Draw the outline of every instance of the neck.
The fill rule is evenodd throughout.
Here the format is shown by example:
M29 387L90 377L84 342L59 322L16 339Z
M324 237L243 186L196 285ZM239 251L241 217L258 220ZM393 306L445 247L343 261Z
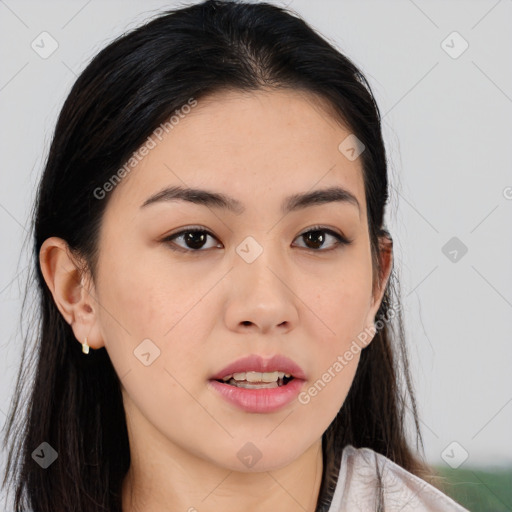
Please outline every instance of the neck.
M315 512L321 483L323 465L321 443L321 438L288 466L276 470L250 473L238 472L216 466L210 462L192 455L175 460L162 465L162 460L152 459L150 449L131 458L131 466L123 482L122 495L122 512L173 512L179 510L189 512L216 512L220 510L227 512L243 510L247 512L261 512L271 510L279 510L283 512Z

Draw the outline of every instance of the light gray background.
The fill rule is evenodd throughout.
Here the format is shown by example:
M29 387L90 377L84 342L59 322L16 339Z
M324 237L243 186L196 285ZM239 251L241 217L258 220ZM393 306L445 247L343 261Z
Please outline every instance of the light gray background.
M512 463L512 371L511 319L512 315L512 157L511 153L512 75L512 1L340 1L274 0L277 5L288 5L358 64L369 80L382 112L392 189L387 221L395 242L395 259L400 271L409 347L428 461L443 464L443 453L456 462L469 455L463 466ZM163 9L189 4L167 1L98 1L32 2L8 0L0 2L1 71L0 100L2 131L0 213L2 247L0 284L1 326L0 418L3 424L9 405L21 349L18 321L28 253L22 251L30 209L59 110L77 75L95 54L112 39ZM60 45L52 55L44 60L30 46L43 30L48 32ZM467 50L456 58L450 57L441 44L455 30L470 44ZM467 246L468 252L454 263L441 250L455 236ZM451 35L446 42L453 52L462 48L461 41Z

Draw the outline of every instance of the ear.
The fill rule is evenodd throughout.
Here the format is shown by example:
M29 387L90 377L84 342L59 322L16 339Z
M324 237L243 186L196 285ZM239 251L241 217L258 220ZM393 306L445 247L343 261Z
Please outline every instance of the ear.
M95 292L93 283L89 273L83 270L79 263L72 255L68 245L62 238L52 237L45 240L41 247L39 254L39 262L43 276L52 294L57 307L67 323L71 325L75 336L81 344L87 339L88 345L93 349L100 348L105 345L99 328L98 309L98 304L95 298Z
M380 272L375 281L373 288L374 288L366 321L366 330L371 333L370 340L366 343L369 343L373 338L375 334L375 317L380 307L391 273L393 265L393 241L389 235L384 234L384 235L379 236L380 260Z

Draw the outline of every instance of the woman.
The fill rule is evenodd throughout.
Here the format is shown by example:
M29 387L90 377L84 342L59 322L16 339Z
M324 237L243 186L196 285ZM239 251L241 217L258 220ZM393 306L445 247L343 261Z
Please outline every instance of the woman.
M34 262L41 309L35 381L30 395L26 430L14 426L22 405L18 394L8 423L12 446L7 474L15 475L15 510L61 511L268 510L338 511L355 510L465 510L430 484L432 472L408 444L405 434L405 414L411 410L419 446L421 439L407 365L399 303L394 293L392 238L383 225L388 189L385 153L378 109L368 83L355 66L299 18L275 5L209 1L166 13L114 41L98 54L78 78L62 109L38 192L34 218Z

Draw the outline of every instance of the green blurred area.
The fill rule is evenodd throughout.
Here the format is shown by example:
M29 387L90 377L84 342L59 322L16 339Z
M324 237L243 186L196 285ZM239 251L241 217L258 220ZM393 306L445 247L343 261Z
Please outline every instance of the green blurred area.
M443 479L436 486L453 499L472 512L512 512L512 468L504 469L490 469L464 468L452 469L446 466L432 466Z

